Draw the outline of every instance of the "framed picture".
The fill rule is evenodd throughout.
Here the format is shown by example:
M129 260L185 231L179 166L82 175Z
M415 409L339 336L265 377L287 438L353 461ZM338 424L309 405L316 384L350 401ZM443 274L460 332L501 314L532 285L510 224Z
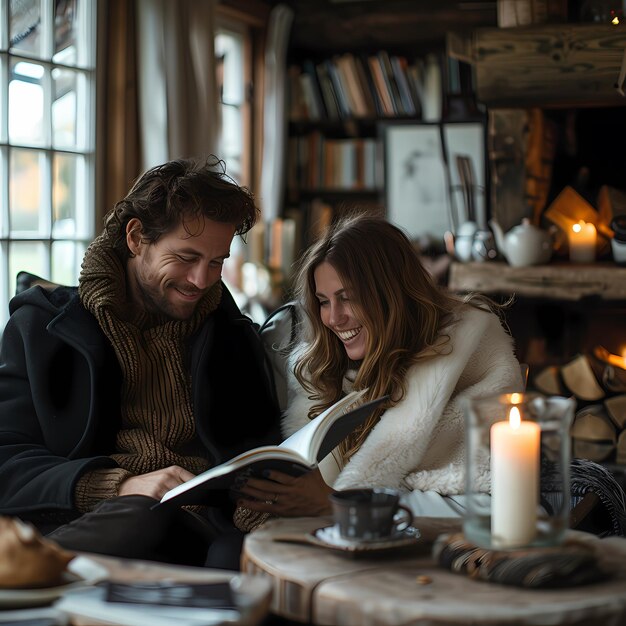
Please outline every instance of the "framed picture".
M449 185L443 151L440 124L388 124L384 128L385 180L386 201L388 217L391 221L401 227L414 239L426 237L432 240L442 241L445 231L452 229L449 196Z
M480 227L486 227L487 213L485 188L486 184L485 127L482 122L451 122L447 123L390 123L383 126L385 162L385 187L387 211L390 220L405 229L411 237L417 239L426 237L435 242L441 242L446 231L456 232L460 224L471 219L478 222Z
M486 147L485 126L482 122L458 122L443 124L443 141L450 182L450 194L452 229L455 234L459 225L467 221L475 221L481 230L487 229L486 156Z

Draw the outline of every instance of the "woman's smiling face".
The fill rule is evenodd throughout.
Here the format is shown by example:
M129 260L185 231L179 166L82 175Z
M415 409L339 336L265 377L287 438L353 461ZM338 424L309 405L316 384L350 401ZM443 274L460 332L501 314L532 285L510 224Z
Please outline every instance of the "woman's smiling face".
M339 276L333 266L327 262L323 262L315 269L314 274L316 293L320 306L320 317L323 324L336 334L343 344L349 358L354 361L359 361L365 358L368 339L368 330L360 319L352 304L349 291L345 288Z

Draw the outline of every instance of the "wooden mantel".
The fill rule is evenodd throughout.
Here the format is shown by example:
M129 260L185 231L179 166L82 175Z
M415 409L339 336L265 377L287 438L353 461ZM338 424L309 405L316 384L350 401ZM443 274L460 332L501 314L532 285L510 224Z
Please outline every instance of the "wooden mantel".
M461 293L476 292L487 294L498 294L558 300L577 301L591 296L605 300L626 300L626 267L621 267L611 263L597 263L586 265L579 265L568 263L553 263L546 265L523 267L513 267L504 262L464 263L453 262L450 268L448 286L452 291Z

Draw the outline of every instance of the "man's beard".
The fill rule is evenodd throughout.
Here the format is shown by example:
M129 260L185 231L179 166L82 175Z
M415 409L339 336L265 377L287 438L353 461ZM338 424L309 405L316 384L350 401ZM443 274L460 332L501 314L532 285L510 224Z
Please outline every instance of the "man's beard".
M168 318L182 321L192 317L200 300L195 302L186 304L182 302L177 306L167 299L166 295L169 289L175 289L175 285L171 284L167 285L164 293L156 289L152 289L138 282L138 288L142 302L149 313L164 316Z

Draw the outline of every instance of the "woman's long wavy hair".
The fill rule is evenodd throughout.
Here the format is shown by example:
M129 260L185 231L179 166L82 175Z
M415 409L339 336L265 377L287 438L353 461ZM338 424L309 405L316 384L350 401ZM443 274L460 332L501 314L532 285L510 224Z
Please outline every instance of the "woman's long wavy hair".
M389 394L391 399L387 405L372 415L366 423L342 444L342 454L346 460L359 448L386 408L400 401L406 395L406 371L415 363L446 350L449 338L441 331L453 318L452 314L462 301L437 285L422 265L418 252L404 232L382 217L362 214L348 216L338 221L306 252L299 267L296 292L306 315L303 331L306 348L296 361L295 376L316 402L308 416L312 418L341 397L344 375L353 365L338 337L322 323L314 276L317 267L326 261L334 268L348 293L355 314L368 331L368 340L365 357L359 366L354 385L355 389L369 388L368 399Z

